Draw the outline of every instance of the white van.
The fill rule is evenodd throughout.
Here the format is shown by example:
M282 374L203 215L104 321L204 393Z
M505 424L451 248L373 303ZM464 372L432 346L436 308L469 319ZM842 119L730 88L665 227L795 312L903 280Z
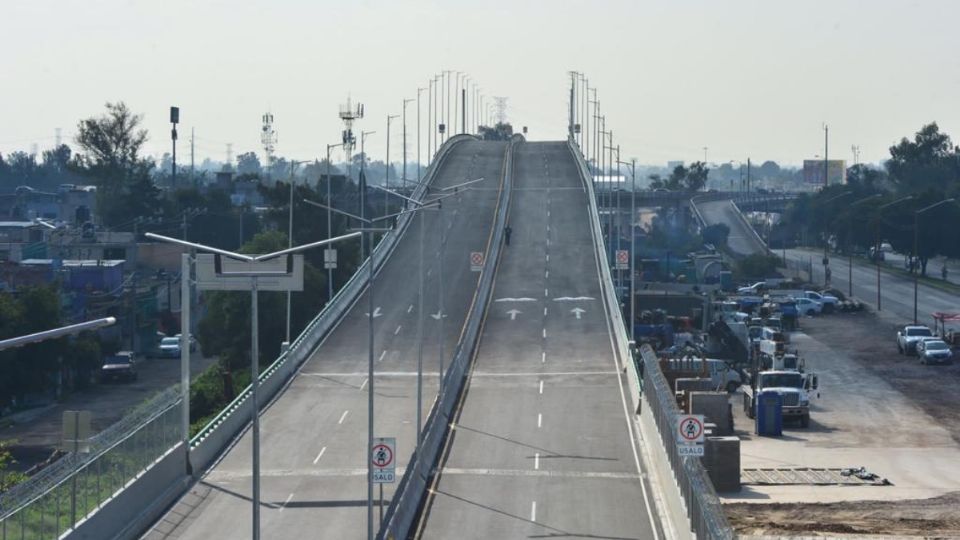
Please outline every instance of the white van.
M742 380L738 372L729 368L728 364L722 360L707 358L707 371L716 389L724 389L729 392L735 392L742 384ZM702 371L702 360L699 358L692 358L689 357L680 359L672 359L668 361L668 369L677 371L698 372Z

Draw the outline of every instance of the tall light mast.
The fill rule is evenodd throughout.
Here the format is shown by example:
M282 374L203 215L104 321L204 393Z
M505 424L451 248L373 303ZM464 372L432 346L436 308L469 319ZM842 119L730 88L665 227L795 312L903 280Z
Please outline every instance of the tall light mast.
M262 126L261 141L264 151L264 167L269 177L274 161L275 146L277 142L277 134L273 127L274 117L272 113L268 112L262 116Z
M352 179L352 154L355 144L355 137L353 133L353 121L363 118L364 109L362 104L353 104L351 98L348 97L346 104L340 106L339 115L344 124L344 129L342 135L342 143L348 170L348 179Z

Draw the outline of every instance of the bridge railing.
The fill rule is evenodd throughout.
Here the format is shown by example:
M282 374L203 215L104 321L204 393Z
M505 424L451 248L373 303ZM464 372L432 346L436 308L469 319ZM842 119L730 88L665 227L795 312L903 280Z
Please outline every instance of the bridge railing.
M662 447L667 454L670 467L686 508L689 527L698 538L728 540L733 538L733 531L726 519L715 491L705 469L698 459L678 456L675 441L671 438L674 431L671 423L679 412L673 393L659 369L658 365L652 370L648 367L644 355L639 366L634 363L624 322L615 291L608 259L598 250L597 254L606 309L610 317L619 356L633 388L631 396L635 407L639 407L641 396L657 418L656 426ZM581 176L590 197L591 228L593 232L595 247L602 245L603 239L590 173L577 146L570 140L570 148L578 163ZM670 513L663 510L662 517ZM657 469L651 463L648 468Z
M490 235L488 239L484 264L470 307L460 341L454 350L448 370L445 374L441 393L431 408L423 427L420 454L414 453L408 461L406 471L398 485L377 536L378 540L408 538L419 514L421 502L426 494L436 465L440 460L456 404L460 397L471 360L480 337L481 325L492 291L502 245L511 196L513 148L516 141L520 140L516 135L507 148L502 176L501 190Z
M122 419L90 440L87 452L69 454L17 486L0 495L0 540L25 540L57 538L70 531L162 457L181 440L180 421L181 402L179 387L172 387L136 408Z
M732 529L727 520L713 485L699 458L679 455L675 438L677 418L681 413L671 388L660 368L656 354L648 344L639 348L643 370L643 393L653 415L662 444L666 452L676 480L686 503L692 529L698 538L727 540L734 537Z
M379 271L392 253L397 243L413 217L412 212L400 215L394 230L384 235L373 251L371 256L366 259L351 278L291 344L288 350L260 374L262 403L266 404L280 391L288 380L311 355L322 340L351 308L365 288L368 264L375 263L375 271ZM202 469L210 465L231 440L246 426L250 418L250 385L222 411L207 424L191 441L191 462L195 469ZM460 142L475 139L470 135L458 135L451 138L441 147L420 184L414 192L412 198L419 199L424 195L427 186L434 180L437 171L453 147Z

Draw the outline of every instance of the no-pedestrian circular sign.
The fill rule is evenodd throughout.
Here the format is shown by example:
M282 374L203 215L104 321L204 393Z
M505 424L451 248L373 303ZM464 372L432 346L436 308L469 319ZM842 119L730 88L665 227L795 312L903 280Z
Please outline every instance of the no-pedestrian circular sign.
M393 449L386 444L382 444L373 445L371 460L373 466L379 468L389 468L392 466L394 458Z

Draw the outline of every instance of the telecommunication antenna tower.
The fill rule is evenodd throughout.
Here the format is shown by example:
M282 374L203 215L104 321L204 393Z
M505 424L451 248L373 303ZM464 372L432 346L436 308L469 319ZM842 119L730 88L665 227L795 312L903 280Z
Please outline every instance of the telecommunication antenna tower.
M274 117L272 113L268 112L262 116L262 124L261 141L264 151L264 168L268 174L273 169L275 146L277 142L277 134L273 127Z
M494 98L498 124L502 124L506 123L506 117L507 97L494 96Z
M364 108L362 104L353 104L351 98L348 97L347 103L340 106L339 115L344 124L344 129L342 133L342 142L348 168L348 175L352 179L352 154L355 144L355 137L353 133L353 123L355 120L362 119L364 114Z

